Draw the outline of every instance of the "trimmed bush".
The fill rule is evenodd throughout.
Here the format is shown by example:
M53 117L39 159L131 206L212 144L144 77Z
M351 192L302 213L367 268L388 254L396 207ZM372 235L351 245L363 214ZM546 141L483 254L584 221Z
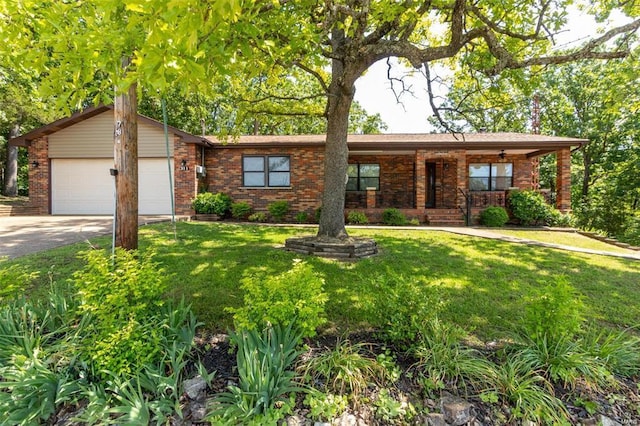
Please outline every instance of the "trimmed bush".
M320 222L320 218L322 210L322 205L315 210L314 215L315 222L318 223Z
M297 223L307 223L309 218L309 216L307 212L298 212L295 218Z
M192 202L192 207L197 214L215 214L221 217L223 217L228 214L231 208L232 201L231 197L223 193L218 193L214 194L209 192L198 194Z
M407 220L404 214L399 210L395 208L390 208L383 211L382 216L382 220L384 224L389 225L397 226L406 225Z
M248 217L248 219L249 221L254 222L258 222L263 223L267 221L267 217L265 213L263 212L257 212L252 214Z
M252 207L246 202L239 202L231 204L231 214L234 219L242 220L246 220L250 216L252 212Z
M347 218L347 223L352 224L358 224L362 225L370 223L367 217L363 212L352 211L348 213Z
M289 210L289 205L288 201L283 200L277 201L270 203L267 207L267 209L274 220L279 222L283 220L287 214Z
M490 227L501 227L505 225L509 219L508 215L506 211L503 207L493 206L483 210L480 214L480 224Z
M509 194L509 202L512 214L521 224L525 226L547 224L552 214L551 212L553 208L546 203L543 195L534 191L527 190L523 191L515 191Z

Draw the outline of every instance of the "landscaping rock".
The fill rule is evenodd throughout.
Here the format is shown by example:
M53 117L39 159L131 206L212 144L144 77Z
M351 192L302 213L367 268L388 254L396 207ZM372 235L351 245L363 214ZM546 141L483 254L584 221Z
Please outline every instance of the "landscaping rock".
M191 419L196 422L200 422L203 421L207 414L207 410L206 403L198 401L192 401L190 405Z
M307 421L303 416L299 415L293 415L286 418L286 425L289 426L305 426L307 423Z
M604 415L600 415L600 419L599 424L603 426L622 426L621 423L618 422Z
M443 414L437 413L430 413L426 415L426 421L424 424L427 426L448 426L446 422Z
M441 399L440 404L441 411L444 416L444 420L449 424L455 426L461 426L473 420L473 416L471 411L473 407L473 405L465 400L456 396L446 396Z
M199 395L203 391L207 388L207 384L205 380L199 375L191 379L188 379L183 382L183 387L185 392L189 398L189 399L194 400L198 399Z
M333 420L332 423L333 426L355 426L358 424L356 416L352 414L345 412L343 415Z

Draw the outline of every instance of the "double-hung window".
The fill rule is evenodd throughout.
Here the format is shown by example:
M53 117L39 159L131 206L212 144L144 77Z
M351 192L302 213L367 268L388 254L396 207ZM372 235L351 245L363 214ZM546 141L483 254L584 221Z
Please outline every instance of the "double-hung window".
M513 163L473 163L469 165L469 189L472 191L494 191L505 190L513 186Z
M380 187L380 164L348 164L348 180L346 189L349 191L363 191L369 188L374 188L379 191Z
M290 156L243 156L243 185L246 187L286 187L290 186Z

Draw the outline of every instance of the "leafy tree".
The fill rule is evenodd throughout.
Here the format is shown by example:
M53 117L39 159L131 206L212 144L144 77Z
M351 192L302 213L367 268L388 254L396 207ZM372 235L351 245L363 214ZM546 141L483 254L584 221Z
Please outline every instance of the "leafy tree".
M137 98L136 90L138 86L163 93L175 82L179 82L184 94L190 90L207 92L218 71L233 63L233 58L254 32L249 20L238 22L243 7L239 0L220 0L213 2L167 2L163 0L96 0L73 2L26 0L22 1L0 0L0 55L15 72L22 76L39 75L39 94L57 99L57 107L68 113L89 103L112 102L114 93L114 157L117 174L116 244L129 249L137 249ZM247 36L234 38L236 32ZM260 45L261 40L255 40L254 46Z
M348 153L347 144L348 120L357 79L378 60L394 57L400 58L415 68L423 67L429 79L434 65L458 63L463 69L492 76L513 70L559 64L587 58L608 59L622 57L628 53L625 36L636 31L640 25L640 20L608 31L579 48L565 52L551 51L553 37L566 23L567 15L564 11L570 1L540 4L535 2L506 3L497 1L488 1L478 4L462 0L440 2L412 1L391 2L362 0L337 1L329 0L322 2L301 0L296 2L280 2L261 9L258 16L268 44L252 48L250 55L253 59L250 66L265 63L264 69L275 70L297 67L311 74L319 81L327 97L327 136L325 147L324 194L318 237L346 238L343 213ZM593 5L600 18L606 17L613 8L612 2L602 1ZM638 15L635 6L625 5L625 12ZM330 75L326 75L326 67L330 65Z

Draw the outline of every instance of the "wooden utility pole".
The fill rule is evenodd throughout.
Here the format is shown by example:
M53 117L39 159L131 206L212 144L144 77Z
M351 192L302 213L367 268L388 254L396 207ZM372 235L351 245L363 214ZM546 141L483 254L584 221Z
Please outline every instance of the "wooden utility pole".
M17 179L18 171L18 147L8 145L7 142L4 182L4 195L7 196L14 197L18 195ZM9 140L19 136L20 132L20 125L16 122L11 128L9 136Z
M123 248L132 250L138 248L138 150L137 103L136 84L132 84L126 92L116 94L114 106L114 161L116 186L115 245ZM127 68L129 61L123 60L123 69Z

